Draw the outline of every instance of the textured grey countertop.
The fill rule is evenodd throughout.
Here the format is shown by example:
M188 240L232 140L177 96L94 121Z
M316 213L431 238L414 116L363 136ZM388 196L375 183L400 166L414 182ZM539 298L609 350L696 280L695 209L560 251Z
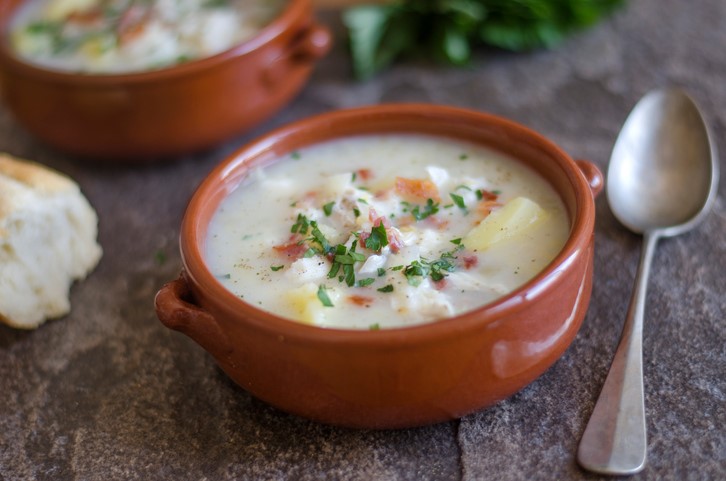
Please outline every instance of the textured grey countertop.
M307 89L272 121L213 150L170 164L145 168L100 169L81 164L40 144L22 129L0 104L0 150L48 164L76 178L100 215L100 239L106 254L90 278L72 288L73 313L29 333L0 327L0 480L255 479L551 480L598 479L577 468L575 450L603 381L620 332L638 258L640 239L617 225L602 195L597 201L596 270L592 303L581 331L562 359L529 387L496 406L452 422L416 429L378 432L337 429L287 415L255 399L226 379L208 355L190 340L161 326L153 310L154 293L181 270L176 237L185 205L200 180L233 149L276 126L330 109L393 101L423 101L463 106L512 118L547 135L575 157L591 159L604 170L617 132L633 104L650 88L680 84L698 101L711 125L717 145L726 152L726 1L631 0L628 7L593 29L573 38L556 50L519 55L480 51L471 67L459 69L416 63L401 64L367 83L353 83L342 43L321 63ZM659 244L649 290L644 344L646 403L649 436L647 469L632 479L726 480L726 213L722 189L713 214L694 232Z

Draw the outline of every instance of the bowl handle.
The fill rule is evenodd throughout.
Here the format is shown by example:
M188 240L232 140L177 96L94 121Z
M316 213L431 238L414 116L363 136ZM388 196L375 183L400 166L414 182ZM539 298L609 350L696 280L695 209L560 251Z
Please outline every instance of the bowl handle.
M281 80L286 78L287 71L292 67L310 64L326 55L332 46L332 34L328 28L317 23L313 23L304 27L294 35L292 41L281 55L265 68L263 75L263 81L268 88L275 87Z
M581 171L585 177L590 187L594 197L597 197L604 187L604 178L602 173L598 167L593 163L586 160L579 159L575 161Z
M226 360L233 349L227 337L223 332L212 315L204 309L193 303L192 294L186 275L183 271L179 278L164 285L155 296L155 308L157 316L166 327L183 333L192 339L220 361Z

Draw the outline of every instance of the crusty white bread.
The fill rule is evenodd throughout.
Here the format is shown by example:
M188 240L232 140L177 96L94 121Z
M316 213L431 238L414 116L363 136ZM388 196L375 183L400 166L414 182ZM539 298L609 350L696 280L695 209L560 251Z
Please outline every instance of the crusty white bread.
M70 311L69 290L73 281L83 279L97 264L103 252L97 241L97 215L74 181L59 173L38 164L13 158L6 154L0 154L0 321L17 328L35 329L47 319L63 316Z

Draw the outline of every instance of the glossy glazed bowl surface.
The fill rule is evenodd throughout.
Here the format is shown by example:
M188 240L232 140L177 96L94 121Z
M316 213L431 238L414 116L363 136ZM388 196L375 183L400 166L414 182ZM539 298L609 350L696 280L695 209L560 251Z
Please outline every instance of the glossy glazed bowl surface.
M20 123L36 136L60 150L98 161L148 162L203 149L257 125L284 107L303 86L309 77L313 64L328 51L331 41L330 32L313 20L311 0L292 0L276 19L251 39L219 54L160 70L125 74L77 74L46 69L23 61L12 52L8 40L8 25L17 9L27 0L8 0L0 3L0 90L3 100Z
M420 425L456 418L504 399L536 379L561 356L576 334L586 313L591 291L594 217L594 196L602 187L602 175L592 163L573 160L555 145L533 131L503 118L455 108L429 105L384 105L323 114L279 129L246 146L220 164L202 183L190 202L182 224L181 243L184 270L180 278L161 288L156 299L157 315L165 325L188 335L213 355L221 368L237 383L252 394L286 411L331 424L369 428L393 428ZM571 222L571 233L562 251L539 275L510 294L490 304L452 318L418 326L370 331L319 328L283 319L249 305L224 288L206 266L203 253L208 223L222 200L236 188L254 166L266 164L304 146L352 135L395 132L429 134L473 141L513 156L534 168L551 183L564 200Z

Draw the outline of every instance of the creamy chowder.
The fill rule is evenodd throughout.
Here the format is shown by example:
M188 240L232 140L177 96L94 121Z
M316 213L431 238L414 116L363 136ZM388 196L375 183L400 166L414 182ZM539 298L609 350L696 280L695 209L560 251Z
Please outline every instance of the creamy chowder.
M125 73L157 69L216 54L232 47L253 36L276 16L285 2L281 0L32 0L22 7L13 20L11 28L11 43L16 53L30 62L58 70L91 73Z
M569 220L562 200L544 179L521 163L480 145L438 137L395 134L344 138L304 148L267 167L257 169L221 203L210 224L204 250L209 269L230 291L254 306L290 319L325 327L373 329L412 325L442 319L482 306L514 290L540 272L561 250L569 233Z

